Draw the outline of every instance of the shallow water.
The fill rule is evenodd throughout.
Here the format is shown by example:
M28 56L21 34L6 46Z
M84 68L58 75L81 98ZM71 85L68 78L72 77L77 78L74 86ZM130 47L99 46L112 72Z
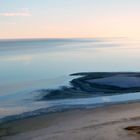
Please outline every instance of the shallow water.
M10 115L17 114L42 108L48 108L50 103L49 101L43 102L35 102L35 99L42 95L35 91L39 89L48 89L57 88L64 85L69 85L69 81L73 78L68 75L77 72L82 72L121 71L132 71L134 72L139 71L140 65L139 61L140 61L140 40L132 40L125 38L98 38L96 39L51 39L29 40L1 40L0 43L0 117ZM61 100L61 104L64 106L66 105L62 103L70 103L71 106L74 105L74 100ZM126 101L128 96L128 94L124 97L119 99ZM78 103L82 103L83 99L78 99ZM52 106L56 105L55 102L51 102ZM135 100L140 98L137 95ZM93 102L97 99L94 97ZM101 100L101 104L105 101ZM114 100L109 101L114 103ZM92 101L92 97L90 100Z

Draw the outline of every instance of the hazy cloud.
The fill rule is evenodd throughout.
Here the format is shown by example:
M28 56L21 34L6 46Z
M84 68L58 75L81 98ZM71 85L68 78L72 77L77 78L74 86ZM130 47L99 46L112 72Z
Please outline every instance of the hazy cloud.
M23 16L23 17L27 16L31 16L31 13L27 12L14 12L16 13L12 12L8 12L10 13L0 13L0 16L12 17L19 16Z
M22 8L20 12L6 12L0 13L0 16L11 17L24 17L31 16L31 14L28 8Z

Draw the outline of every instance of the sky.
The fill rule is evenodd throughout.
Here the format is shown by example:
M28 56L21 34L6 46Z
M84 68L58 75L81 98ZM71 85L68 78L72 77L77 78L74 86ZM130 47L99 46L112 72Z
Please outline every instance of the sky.
M140 0L0 0L0 39L7 38L81 38L110 37L123 37L136 38L140 38Z

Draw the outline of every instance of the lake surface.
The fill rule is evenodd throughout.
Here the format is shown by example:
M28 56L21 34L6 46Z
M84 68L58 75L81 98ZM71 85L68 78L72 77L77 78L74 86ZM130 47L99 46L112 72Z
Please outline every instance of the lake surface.
M43 89L49 89L58 88L62 86L70 86L68 82L74 78L68 75L78 72L116 72L121 71L132 72L136 72L140 71L140 40L132 40L125 38L96 38L94 39L49 39L15 40L0 40L0 117L18 114L29 111L37 110L43 108L51 108L55 107L64 108L68 106L87 105L92 105L105 103L112 102L120 102L127 101L136 100L140 99L139 93L122 95L117 96L92 98L82 99L65 100L51 101L36 101L41 95L36 91ZM74 104L76 100L77 104Z

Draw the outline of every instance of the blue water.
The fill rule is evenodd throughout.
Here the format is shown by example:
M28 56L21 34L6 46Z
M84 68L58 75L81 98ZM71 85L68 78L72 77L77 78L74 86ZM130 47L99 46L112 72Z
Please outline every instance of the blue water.
M61 107L72 106L76 106L75 101L79 105L89 105L93 104L93 107L97 102L100 104L107 102L116 102L122 101L135 100L140 99L139 93L136 93L137 97L133 93L129 94L117 96L111 96L111 100L105 97L92 98L82 99L64 100L40 102L34 101L41 96L37 91L41 89L49 89L58 88L61 86L70 86L69 82L74 77L70 77L69 74L80 72L85 72L126 71L131 71L135 72L139 71L140 65L139 61L140 61L140 40L132 40L125 38L98 38L96 39L42 39L34 40L36 39L28 40L0 40L0 117L18 114L25 112L36 110L43 108L52 108L57 106L62 105Z

